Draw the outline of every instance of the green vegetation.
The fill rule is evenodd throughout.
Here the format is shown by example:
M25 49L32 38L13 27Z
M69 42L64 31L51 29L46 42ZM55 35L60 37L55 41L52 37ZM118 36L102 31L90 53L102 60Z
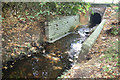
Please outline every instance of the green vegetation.
M117 26L113 26L113 29L111 30L111 34L116 35L118 35L119 31L117 28Z
M0 22L2 22L2 19L5 19L1 17L3 16L0 15Z
M30 20L30 21L34 21L34 19L40 20L39 19L41 14L43 16L54 15L52 16L57 15L75 15L79 12L81 12L85 13L87 12L85 11L90 9L88 8L92 6L88 3L70 2L36 2L32 3L28 2L5 2L7 3L2 3L2 11L3 13L7 13L8 14L3 14L3 17L7 17L11 15L12 15L19 18L24 21L26 20L26 18ZM25 17L26 16L28 17Z
M110 7L117 12L119 12L119 8L120 10L119 5L120 4L111 4ZM112 7L115 6L117 7Z
M111 31L111 34L116 35L120 34L119 33L119 27L118 29L119 22L114 22L111 24L113 24L112 28L113 27ZM117 13L113 15L116 15L118 18L119 14L120 13L118 13L120 8L119 7L118 5L114 6L116 5L110 5L112 9Z

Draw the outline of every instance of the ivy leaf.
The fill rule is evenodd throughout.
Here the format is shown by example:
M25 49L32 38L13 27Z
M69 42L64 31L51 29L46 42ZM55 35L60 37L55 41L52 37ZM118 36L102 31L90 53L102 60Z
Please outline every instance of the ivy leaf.
M34 18L34 16L27 16L27 18Z
M94 14L94 12L92 11L93 16Z
M19 19L25 21L27 19L23 18L21 18Z
M20 18L22 16L20 15L17 17Z

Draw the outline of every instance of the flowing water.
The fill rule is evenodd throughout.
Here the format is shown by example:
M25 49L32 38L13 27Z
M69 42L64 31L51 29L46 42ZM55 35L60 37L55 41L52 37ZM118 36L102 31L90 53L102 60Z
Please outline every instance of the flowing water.
M28 58L18 61L14 64L13 68L7 70L3 70L3 78L56 78L61 75L64 70L66 69L70 69L70 68L74 63L78 57L78 55L81 49L82 45L82 44L85 40L90 34L90 31L93 29L87 28L81 28L79 29L75 32L73 32L67 36L59 40L54 43L50 44L49 42L45 48L44 54L39 53L35 54Z

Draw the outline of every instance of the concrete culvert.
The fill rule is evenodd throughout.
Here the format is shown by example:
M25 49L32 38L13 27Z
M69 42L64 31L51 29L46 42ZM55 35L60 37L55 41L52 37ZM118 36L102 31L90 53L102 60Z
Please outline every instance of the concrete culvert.
M101 15L98 13L93 13L95 14L91 14L90 18L90 22L92 27L96 25L96 24L100 24L101 22Z

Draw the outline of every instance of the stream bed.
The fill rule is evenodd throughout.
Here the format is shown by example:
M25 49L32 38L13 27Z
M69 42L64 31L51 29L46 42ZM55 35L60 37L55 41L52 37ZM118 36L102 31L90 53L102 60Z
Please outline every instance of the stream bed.
M68 70L76 61L78 57L78 55L81 49L82 45L82 44L89 36L94 27L92 28L80 28L73 32L67 36L53 43L48 43L46 47L45 48L44 54L39 53L35 54L30 57L26 58L22 60L17 61L11 69L3 70L3 78L56 78L61 75L64 70Z

